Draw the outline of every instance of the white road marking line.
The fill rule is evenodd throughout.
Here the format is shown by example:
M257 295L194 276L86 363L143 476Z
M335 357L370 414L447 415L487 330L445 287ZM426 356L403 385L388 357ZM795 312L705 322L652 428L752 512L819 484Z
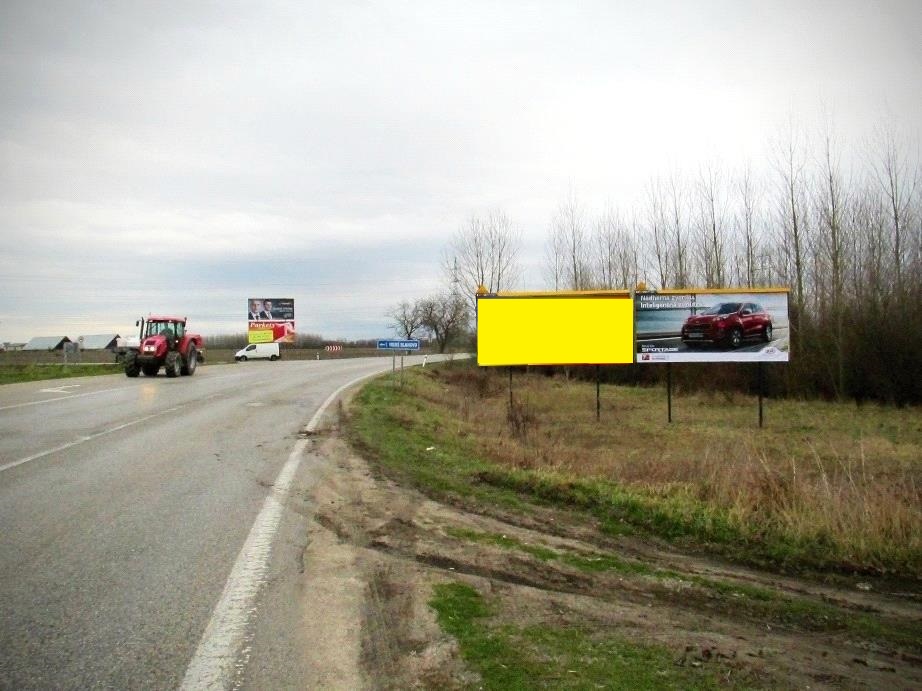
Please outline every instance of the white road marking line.
M91 435L80 437L73 441L0 466L0 472L4 471L31 461L65 450L92 440L115 432L162 415L169 411L162 412L146 416Z
M82 385L78 384L70 384L68 385L62 385L58 387L52 388L40 389L40 393L56 393L69 394L74 393L68 390L69 389L78 388Z
M297 442L276 480L271 492L267 497L235 562L221 596L180 686L180 690L229 689L236 674L235 667L252 615L256 612L255 600L264 583L273 541L280 523L286 497L308 441L302 439Z
M313 416L306 427L306 431L310 433L316 432L320 422L327 409L340 394L347 389L357 383L365 379L377 376L387 371L385 370L373 372L362 376L350 381L339 388L330 395L318 409Z
M302 439L297 441L286 462L276 479L233 566L221 596L185 674L180 690L187 691L206 689L230 689L243 662L238 661L252 618L257 609L255 601L265 581L273 541L281 520L285 501L309 440ZM344 390L364 379L381 374L381 370L351 380L332 393L318 409L307 425L307 431L314 432L326 410Z
M75 440L0 466L0 472L68 449L100 437L105 436L152 419L180 410L191 405L197 404L214 398L220 394L214 394L203 399L168 409L127 422L90 435L79 437Z
M35 401L27 402L0 407L0 411L26 407L45 404L57 401L72 399L95 395L109 392L123 390L131 387L117 387L115 388L105 389L89 392L82 393Z

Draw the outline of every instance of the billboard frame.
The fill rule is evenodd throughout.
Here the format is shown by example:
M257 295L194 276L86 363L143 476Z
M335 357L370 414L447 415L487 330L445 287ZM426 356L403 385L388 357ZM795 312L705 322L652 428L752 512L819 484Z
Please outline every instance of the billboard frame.
M633 363L634 323L634 300L631 290L593 290L589 291L508 291L491 293L480 292L476 295L475 322L477 329L477 361L480 366L574 365L629 364ZM611 344L593 344L573 351L587 357L564 357L555 352L556 341L542 340L534 323L525 317L545 316L536 307L531 315L520 314L514 315L517 320L512 325L500 319L498 314L490 315L489 329L496 331L518 327L520 333L509 339L517 344L531 336L540 344L520 345L517 351L512 347L505 347L505 341L499 345L496 333L491 333L489 342L484 337L482 304L500 305L504 301L528 301L540 305L544 302L545 311L551 312L554 307L559 318L566 313L571 323L563 323L563 329L576 323L568 310L562 310L562 301L583 300L623 301L618 310L611 310L610 316L615 317L618 323L611 327L613 333L617 333L618 326L630 328L627 334L622 334ZM631 360L627 358L630 349ZM488 355L484 356L485 347Z
M790 289L785 287L732 287L728 288L678 288L642 290L635 291L635 360L637 364L667 364L671 362L691 363L748 362L788 362L790 357L789 327L790 323ZM682 333L689 322L703 306L697 303L700 296L732 296L737 298L742 316L736 316L742 337L750 340L734 346L724 344L716 337L708 338L708 334L699 332L702 341L686 341ZM741 333L743 329L754 328L745 324L746 314L741 307L747 303L765 303L765 296L783 296L783 305L772 304L765 311L772 320L768 325L771 335L765 335L769 340L758 350L752 350L754 334ZM649 332L649 337L644 338L643 324L648 320L642 318L641 314L663 313L669 311L680 311L690 313L682 316L682 328L675 329L675 321L671 322L673 331ZM662 297L663 306L645 308L644 303ZM789 332L786 338L777 338L778 329ZM655 342L677 342L670 345L659 345ZM667 306L670 299L674 300L674 306ZM681 297L688 297L688 301L680 301Z
M674 361L689 364L699 363L708 364L733 363L743 364L750 363L758 364L758 425L760 429L764 427L764 366L766 362L771 362L787 364L790 358L790 334L784 358L761 359L755 358L745 360L733 357L709 359L696 359L692 360L651 357L647 359L641 359L641 339L636 337L635 349L637 357L637 364L665 363L667 371L667 421L672 424L672 377L671 366ZM681 288L635 291L635 331L637 327L637 313L640 309L641 301L636 296L662 296L667 297L711 295L755 296L785 294L785 328L790 329L790 287L764 287L760 288L732 287L730 288Z
M295 342L296 328L294 298L257 298L249 297L247 301L247 340L248 344L259 343L286 343L290 344ZM272 311L271 315L261 311L264 307L266 302L272 303ZM254 305L258 305L257 310L253 309Z
M513 401L513 367L533 365L569 366L596 365L596 418L600 419L600 386L599 365L663 363L667 365L667 422L672 423L672 362L695 363L748 363L758 365L758 425L764 427L764 362L788 363L790 359L790 287L775 287L681 288L625 290L508 292L487 293L484 289L477 291L475 305L475 323L477 327L477 361L480 366L508 366L510 406ZM573 360L544 362L510 360L502 362L481 362L480 300L497 298L524 299L619 298L629 300L631 309L630 328L632 358L628 360L598 362ZM687 307L660 308L664 309L688 309L693 317L698 305L693 304L699 295L722 296L739 296L741 305L738 309L740 319L753 314L744 312L744 305L749 302L761 305L766 299L757 300L759 296L784 295L783 306L784 316L782 328L788 330L787 342L781 349L770 346L778 339L774 339L774 326L778 312L765 310L772 319L768 325L771 329L765 331L768 347L752 354L765 353L768 357L740 357L731 355L742 344L737 340L728 357L681 359L659 358L641 358L641 339L638 335L638 312L644 297L669 297L688 296L694 298ZM671 334L672 339L683 336L680 329L680 334ZM748 334L750 339L757 337L757 332Z

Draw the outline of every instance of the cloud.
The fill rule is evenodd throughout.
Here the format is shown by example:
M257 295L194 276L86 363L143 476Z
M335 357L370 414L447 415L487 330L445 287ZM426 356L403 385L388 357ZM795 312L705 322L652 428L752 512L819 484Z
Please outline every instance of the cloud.
M238 302L254 290L296 295L321 332L379 336L385 304L438 288L440 253L450 235L473 213L500 206L523 228L529 263L536 265L552 210L572 186L591 207L633 204L651 176L717 159L731 167L763 156L765 142L792 110L802 115L829 104L848 136L861 138L886 106L917 128L922 108L922 57L916 43L922 28L922 5L894 0L869 9L863 2L807 3L787 1L764 7L731 2L577 3L241 3L184 3L165 11L160 3L4 2L0 8L0 150L0 293L25 302L37 321L0 307L0 339L23 338L40 329L104 321L109 313L182 308L220 329L235 329ZM304 274L325 276L320 286L305 286ZM531 287L539 287L540 270L530 267Z

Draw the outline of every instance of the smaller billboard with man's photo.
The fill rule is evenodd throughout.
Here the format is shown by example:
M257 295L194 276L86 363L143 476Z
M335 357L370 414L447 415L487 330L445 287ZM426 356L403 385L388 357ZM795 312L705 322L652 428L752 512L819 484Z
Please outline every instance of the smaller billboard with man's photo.
M295 339L295 331L294 300L290 298L249 298L248 303L248 343L293 343Z
M640 363L684 362L788 362L789 356L788 289L713 289L709 290L671 290L638 292L635 297L636 361Z
M294 321L294 300L289 298L285 299L273 298L250 298L248 301L248 314L247 319L249 322L256 321Z

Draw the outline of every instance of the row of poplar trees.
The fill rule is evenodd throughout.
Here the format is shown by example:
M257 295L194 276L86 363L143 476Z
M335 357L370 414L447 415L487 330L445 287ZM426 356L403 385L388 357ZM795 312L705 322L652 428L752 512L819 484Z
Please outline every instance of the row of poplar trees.
M793 126L771 142L762 165L731 172L713 163L690 173L675 173L650 180L643 199L630 209L609 208L592 215L572 191L556 209L548 226L541 288L556 290L631 288L643 283L652 288L790 287L791 362L775 373L776 387L790 395L878 401L902 405L922 403L922 179L918 143L890 126L880 128L860 146L846 147L828 126L811 135ZM473 217L454 235L443 260L454 294L470 296L480 284L492 291L522 289L522 231L501 209ZM750 375L738 368L740 381Z

